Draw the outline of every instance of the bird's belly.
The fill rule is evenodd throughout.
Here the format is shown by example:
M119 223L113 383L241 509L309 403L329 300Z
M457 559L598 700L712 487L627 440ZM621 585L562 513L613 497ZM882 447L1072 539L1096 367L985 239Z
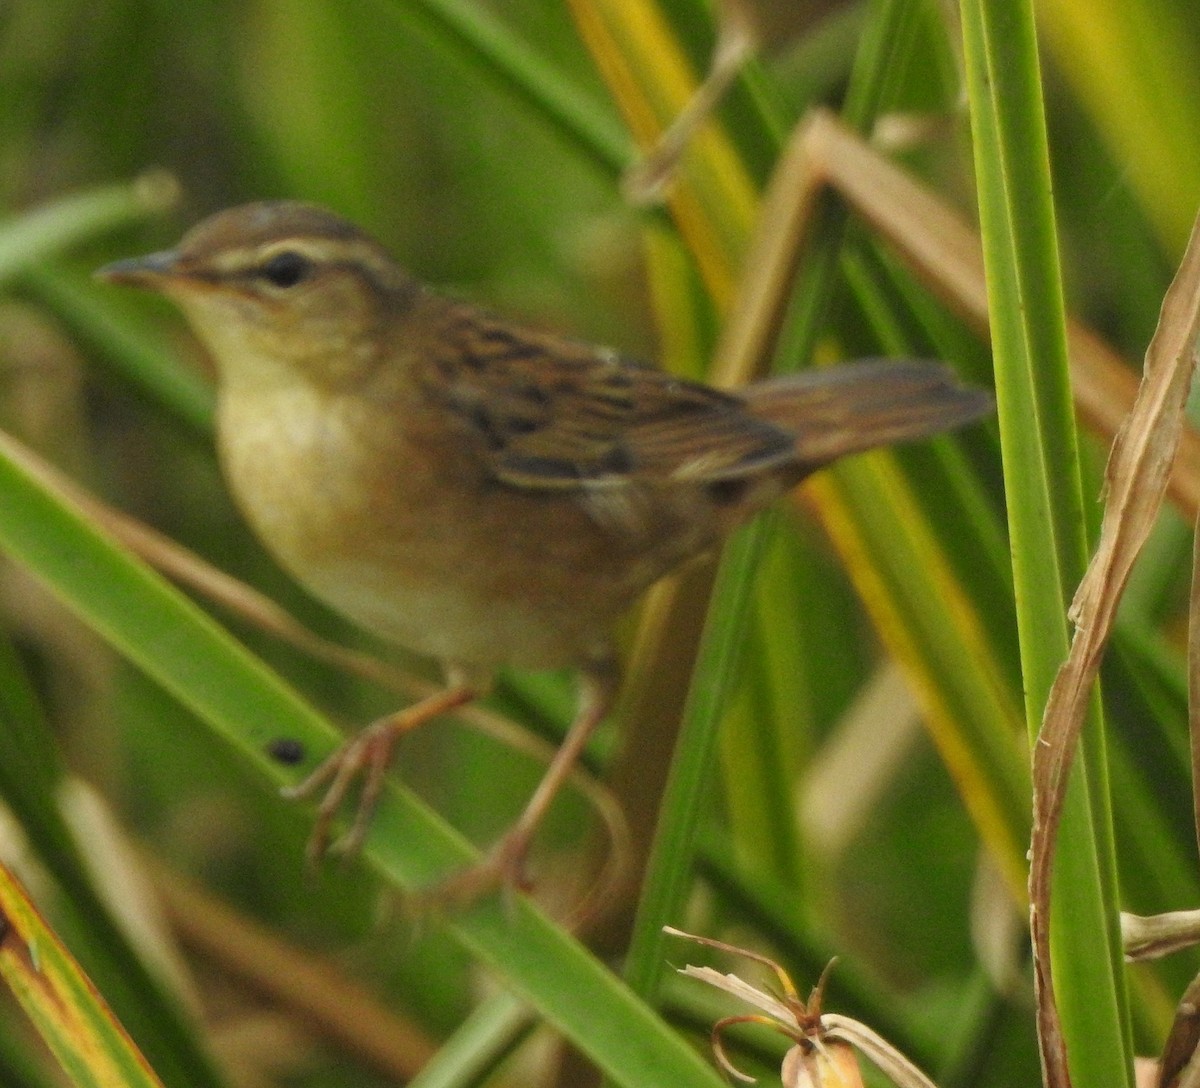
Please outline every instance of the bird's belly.
M317 410L299 398L284 413L246 410L221 418L221 452L228 480L242 510L264 544L308 590L358 624L412 650L446 662L479 667L549 668L578 664L603 654L615 619L668 565L657 548L644 555L632 554L569 497L525 492L473 476L449 448L417 459L374 450L363 433L334 422L326 404Z
M578 664L590 657L599 656L608 640L609 615L588 620L559 608L547 609L519 594L501 594L483 585L470 571L434 571L427 577L414 570L383 569L361 561L347 560L308 571L305 581L313 592L365 628L410 649L441 661L489 669L501 666L548 668Z

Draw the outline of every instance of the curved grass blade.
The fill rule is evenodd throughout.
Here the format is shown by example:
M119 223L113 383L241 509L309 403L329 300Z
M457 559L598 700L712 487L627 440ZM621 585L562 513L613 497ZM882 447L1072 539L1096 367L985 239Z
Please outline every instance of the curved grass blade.
M1034 743L1055 674L1067 651L1067 603L1086 561L1080 476L1068 372L1065 321L1032 5L1026 0L971 0L962 4L963 29L989 301L1027 720ZM1049 1086L1069 1085L1073 1075L1083 1087L1129 1083L1131 1072L1115 890L1115 867L1099 706L1093 701L1087 740L1066 805L1054 884L1053 915L1038 888L1030 886L1043 1067ZM1051 985L1047 925L1055 932L1054 981ZM1040 814L1035 807L1035 837Z
M170 175L160 172L145 174L131 183L119 183L83 192L23 213L16 218L0 224L0 285L36 262L46 259L98 234L169 209L178 200L179 186Z
M8 869L0 865L0 974L73 1084L83 1088L162 1088L162 1084L100 995Z
M288 776L266 753L271 742L285 735L317 754L333 747L334 730L279 678L194 605L152 571L130 558L74 511L47 493L0 451L0 547L47 584L96 631L278 783ZM502 974L549 1021L601 1066L616 1083L632 1087L661 1080L686 1088L714 1088L720 1082L704 1062L600 963L523 899L507 905L494 897L446 920L447 928L462 944ZM464 840L408 793L394 787L386 791L364 851L366 860L397 887L421 888L467 863L473 855Z

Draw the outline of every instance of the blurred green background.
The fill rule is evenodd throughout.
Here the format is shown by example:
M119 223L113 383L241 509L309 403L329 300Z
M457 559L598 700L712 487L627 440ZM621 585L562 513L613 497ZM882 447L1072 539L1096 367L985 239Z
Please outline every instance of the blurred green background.
M704 373L726 309L690 228L622 200L618 173L636 154L626 124L640 106L665 124L675 111L669 60L703 73L714 32L707 5L680 0L654 5L548 0L192 3L8 0L0 19L0 424L98 494L265 592L324 635L433 673L370 641L305 596L266 558L229 505L207 430L207 363L170 307L91 282L101 262L168 246L205 213L247 200L287 196L326 203L376 235L420 278L494 309L690 373ZM826 1007L859 1014L917 1059L942 1086L1033 1083L1038 1074L1018 889L997 874L1021 865L1024 723L995 428L988 424L951 443L850 466L765 526L736 670L720 680L720 739L693 822L700 839L682 914L664 918L778 957L806 993L829 955L839 955ZM297 963L323 956L417 1036L381 1022L415 1069L479 1007L492 1034L476 1047L481 1066L432 1083L590 1084L582 1064L500 999L505 971L481 973L462 935L412 917L369 861L306 874L301 856L310 818L256 765L40 588L26 561L0 567L0 728L45 774L44 805L69 771L94 787L119 832L157 858L148 880L173 885L161 861L284 942ZM1136 366L1200 197L1200 15L1187 0L1049 0L1036 6L1067 305ZM764 46L719 115L730 163L701 150L685 178L736 282L747 238L738 210L712 194L760 190L788 133L813 106L867 101L855 123L904 119L903 164L973 220L974 179L957 12L932 0L757 6ZM1134 579L1105 686L1123 907L1148 912L1196 905L1181 650L1191 543L1187 519L1169 511ZM184 947L166 1011L129 1026L170 1084L376 1085L404 1078L269 986L269 965L254 980L175 908L150 930ZM825 214L777 366L869 354L936 354L986 384L989 353L862 224ZM538 766L455 725L436 726L405 744L399 776L457 826L486 843L525 800ZM319 664L219 610L219 621L345 729L394 707L395 696ZM109 993L128 952L94 929L53 863L42 902L123 1018L150 992ZM1156 1050L1195 957L1134 973L1132 1024L1139 1054ZM553 739L570 713L570 677L510 677L491 704ZM661 787L647 731L627 719L600 737L594 760L635 797L640 774ZM735 1009L670 980L658 1004L666 1023L704 1051L709 1023ZM571 798L550 830L541 868L552 891L590 840L587 806ZM0 1022L0 1081L53 1084L55 1074L18 1017ZM181 190L172 210L140 213L126 188L107 206L59 203L126 185L149 170L168 171ZM138 861L91 837L81 850L114 877L121 909L139 914ZM635 639L632 620L625 639L638 684L668 671L666 650ZM619 923L590 937L619 974L636 888ZM1085 509L1094 520L1105 442L1084 439ZM779 1050L758 1034L737 1049L746 1068L769 1078ZM0 783L24 825L39 805L18 797L38 776ZM698 955L671 944L656 971ZM4 833L6 859L24 849L17 829ZM39 212L67 207L57 235ZM679 718L682 689L660 717Z

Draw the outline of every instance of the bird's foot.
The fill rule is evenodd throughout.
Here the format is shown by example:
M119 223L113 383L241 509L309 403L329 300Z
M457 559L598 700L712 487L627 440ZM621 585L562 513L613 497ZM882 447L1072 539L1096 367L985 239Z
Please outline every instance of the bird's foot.
M361 848L379 800L395 746L400 738L435 717L472 700L477 692L464 685L449 688L397 713L378 719L338 748L297 785L283 789L283 797L290 799L305 799L323 793L306 850L309 863L315 865L331 852L350 857ZM357 786L358 798L352 822L347 831L335 840L332 835L334 821Z
M468 908L484 897L494 892L501 892L507 895L531 892L534 883L527 870L527 862L531 841L531 835L523 828L513 827L479 861L453 873L417 895L417 906L456 911Z
M399 735L388 717L374 723L346 742L322 762L301 782L282 791L284 797L291 800L307 799L323 792L306 848L306 856L310 864L315 865L331 852L351 856L360 849L375 811L394 747ZM360 782L358 800L352 823L346 832L334 840L332 832L334 821L351 793Z

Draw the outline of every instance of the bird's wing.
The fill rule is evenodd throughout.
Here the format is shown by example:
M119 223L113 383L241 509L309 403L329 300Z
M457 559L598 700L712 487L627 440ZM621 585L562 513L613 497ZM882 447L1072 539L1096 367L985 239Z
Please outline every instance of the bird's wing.
M549 490L592 489L671 480L710 483L738 479L794 460L794 437L780 426L754 416L740 398L624 359L617 354L521 330L463 306L440 343L439 381L451 405L481 438L491 472L500 480L520 487Z

